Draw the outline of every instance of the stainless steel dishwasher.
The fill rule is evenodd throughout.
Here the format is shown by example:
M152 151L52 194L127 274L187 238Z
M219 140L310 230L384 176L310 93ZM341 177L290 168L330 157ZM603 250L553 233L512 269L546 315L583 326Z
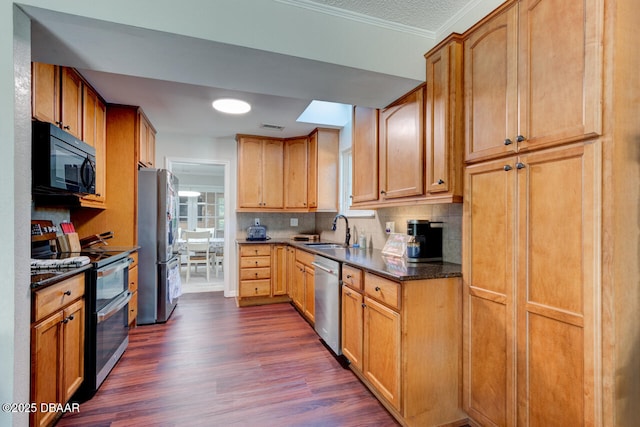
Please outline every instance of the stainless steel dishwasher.
M340 263L331 259L316 254L312 264L315 268L315 330L327 346L338 356L342 354L341 349L341 291L340 287L341 279L341 272Z

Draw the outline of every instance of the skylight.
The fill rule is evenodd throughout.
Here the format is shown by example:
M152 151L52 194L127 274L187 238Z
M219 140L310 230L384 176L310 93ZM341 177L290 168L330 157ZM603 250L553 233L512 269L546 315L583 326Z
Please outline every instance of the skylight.
M313 100L301 115L297 119L298 122L311 123L319 125L327 126L342 127L351 120L352 110L352 105L323 101Z

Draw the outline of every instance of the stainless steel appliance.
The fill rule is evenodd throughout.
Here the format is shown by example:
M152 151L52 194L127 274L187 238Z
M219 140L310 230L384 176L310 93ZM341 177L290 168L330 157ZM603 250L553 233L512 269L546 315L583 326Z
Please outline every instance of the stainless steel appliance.
M246 240L251 241L266 241L268 238L266 234L266 227L261 225L256 225L248 227Z
M312 264L315 268L315 330L327 346L338 356L342 354L341 347L341 291L340 287L341 279L341 272L340 263L331 259L316 254Z
M407 260L410 262L427 262L442 261L442 242L443 222L434 222L427 220L418 220L414 219L407 221L407 234L413 237L419 245L418 249L413 247L411 252L409 250Z
M33 121L32 126L32 185L34 194L77 194L82 195L95 194L95 179L96 175L95 148L94 148L54 125L49 123Z
M138 267L138 324L166 323L177 304L181 291L181 284L179 272L180 267L176 244L178 229L178 180L169 170L144 168L138 171L138 243L140 247Z

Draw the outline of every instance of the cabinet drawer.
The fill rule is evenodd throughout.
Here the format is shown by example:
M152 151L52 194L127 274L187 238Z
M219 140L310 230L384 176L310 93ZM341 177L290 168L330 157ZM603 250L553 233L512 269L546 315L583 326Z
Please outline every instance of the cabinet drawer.
M362 270L348 265L342 265L342 277L343 283L355 289L362 289Z
M271 269L268 267L264 268L244 268L240 270L240 280L248 280L269 279L271 276Z
M253 244L249 245L244 245L240 246L240 257L253 256L269 256L271 253L271 245L257 244Z
M132 295L131 299L128 304L129 311L128 316L128 324L132 324L132 322L136 320L137 315L138 311L138 293L136 292L135 291Z
M133 260L129 267L130 268L136 267L138 264L138 252L134 252L129 254L129 258L130 258Z
M85 286L85 273L77 275L58 283L37 291L34 294L34 305L33 309L34 321L38 321L60 309L84 295Z
M400 309L400 284L366 272L364 282L365 290L365 294L378 301L397 309Z
M240 281L240 285L239 292L241 297L265 296L269 296L271 292L271 285L270 280L244 280Z
M271 257L269 256L254 256L250 257L242 257L240 260L240 269L251 268L270 267L270 263Z
M296 260L301 263L310 266L314 260L314 254L301 250L297 249L296 252Z

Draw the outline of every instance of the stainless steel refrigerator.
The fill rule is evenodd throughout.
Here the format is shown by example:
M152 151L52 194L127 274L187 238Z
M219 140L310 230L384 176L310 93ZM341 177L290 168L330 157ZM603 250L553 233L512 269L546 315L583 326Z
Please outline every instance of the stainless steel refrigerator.
M178 227L178 179L169 170L144 168L138 171L138 239L139 251L138 274L138 311L137 324L163 323L167 321L177 304L181 291L179 255L175 252Z

